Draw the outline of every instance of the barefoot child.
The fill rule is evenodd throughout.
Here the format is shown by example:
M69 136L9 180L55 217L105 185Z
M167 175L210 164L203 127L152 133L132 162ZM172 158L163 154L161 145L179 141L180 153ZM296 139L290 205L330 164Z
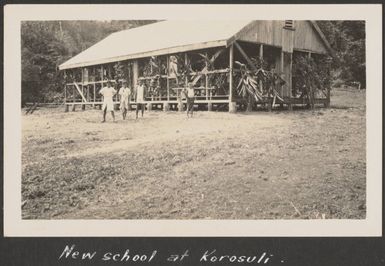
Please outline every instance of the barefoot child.
M143 117L145 106L145 87L142 80L138 80L138 84L135 91L136 110L136 118L137 120L138 116L139 109L141 109L141 113L142 117Z
M123 119L124 121L126 118L127 111L129 108L131 94L131 90L128 86L127 88L127 83L125 80L123 83L123 87L119 90L120 100L120 109L122 113Z
M190 113L192 118L193 114L194 104L195 98L195 94L194 90L193 85L192 83L188 83L188 86L184 93L185 93L186 97L187 113L187 117L189 117L189 113Z

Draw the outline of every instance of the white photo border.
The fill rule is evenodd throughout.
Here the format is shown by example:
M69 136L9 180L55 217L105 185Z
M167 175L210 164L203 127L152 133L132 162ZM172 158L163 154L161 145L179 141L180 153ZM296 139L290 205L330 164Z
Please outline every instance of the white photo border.
M282 236L310 237L321 236L341 237L346 236L382 236L382 54L382 4L348 4L280 5L209 5L146 4L104 5L72 5L68 4L54 5L4 5L4 157L4 237L93 236L97 237L106 236L194 236L265 236L273 237ZM299 20L366 20L366 60L367 72L366 109L366 149L367 184L366 188L367 212L366 219L358 220L337 219L325 220L23 220L21 214L21 99L21 52L20 29L21 21L34 20L128 20L150 19L199 20L209 19L228 20L278 20L287 19L289 14L290 19Z

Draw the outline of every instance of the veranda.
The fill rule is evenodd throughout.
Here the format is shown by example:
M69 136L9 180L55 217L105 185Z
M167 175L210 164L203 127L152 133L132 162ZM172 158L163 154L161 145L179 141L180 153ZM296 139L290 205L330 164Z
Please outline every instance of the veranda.
M269 94L263 95L262 99L253 102L251 109L263 108L270 110L277 107L291 109L296 105L309 105L308 99L297 93L293 88L296 78L293 74L293 59L298 56L306 56L319 60L328 55L312 48L320 44L313 36L305 45L311 48L305 49L295 47L296 33L301 39L306 33L300 25L306 25L299 23L296 31L284 27L279 42L268 44L252 40L248 41L256 24L255 23L245 28L246 34L233 36L223 46L223 42L199 43L189 46L188 50L178 47L171 47L146 56L120 60L115 58L109 62L65 69L63 71L66 83L64 90L64 100L66 112L71 106L73 111L80 105L83 111L87 106L101 107L102 98L98 91L109 81L113 82L117 90L121 87L123 81L127 81L133 90L139 80L143 80L147 89L146 101L148 110L158 109L183 111L185 103L180 91L190 82L194 85L196 98L195 105L199 110L224 110L232 112L239 110L245 110L249 100L241 96L238 90L238 85L241 71L239 65L244 64L252 71L258 71L252 61L256 58L265 62L266 71L277 73L284 83L275 85L274 89L278 92L280 100L273 98ZM330 102L330 88L324 88L316 93L315 104L322 104L328 106ZM114 101L118 107L119 101L119 96L115 94ZM136 106L135 99L131 97L131 108ZM259 30L264 26L263 21Z

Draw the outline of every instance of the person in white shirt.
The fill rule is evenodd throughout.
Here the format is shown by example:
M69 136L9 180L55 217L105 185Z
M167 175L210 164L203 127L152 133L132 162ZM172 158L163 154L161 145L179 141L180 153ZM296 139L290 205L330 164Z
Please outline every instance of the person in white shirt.
M192 83L188 83L188 85L187 89L184 89L184 93L186 97L187 113L187 117L189 117L189 113L191 113L191 118L193 115L194 104L195 98L195 92Z
M138 84L135 90L135 98L134 96L136 103L136 120L138 117L139 108L141 111L142 117L143 117L145 106L145 97L146 93L145 91L145 87L142 80L138 80Z
M122 112L123 120L127 119L126 118L127 111L129 108L131 94L131 90L128 86L127 88L127 83L125 80L123 83L122 89L121 87L119 91L120 99L120 109Z
M116 91L113 86L112 88L112 84L109 80L107 83L107 87L103 87L100 91L100 93L103 97L103 104L102 108L103 112L103 120L100 122L104 123L106 120L106 115L107 111L111 111L111 113L114 123L115 121L114 108L113 97L116 93Z

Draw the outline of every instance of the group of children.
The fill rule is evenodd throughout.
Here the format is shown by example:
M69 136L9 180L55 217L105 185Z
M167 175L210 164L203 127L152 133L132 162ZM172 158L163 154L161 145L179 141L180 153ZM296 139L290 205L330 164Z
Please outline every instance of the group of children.
M145 88L142 81L140 80L134 91L134 92L127 86L127 82L125 81L119 91L120 99L120 109L122 112L123 120L127 119L126 118L127 112L129 108L130 100L133 93L134 93L134 98L136 102L137 106L136 111L136 120L138 116L139 109L141 109L142 118L143 117L145 106L145 100L144 102L145 94ZM100 91L100 93L103 97L103 103L102 107L103 113L103 118L102 123L106 121L106 115L107 111L110 111L114 122L115 120L113 97L116 93L115 89L112 85L111 81L107 81L107 87L103 87Z
M128 86L126 81L123 82L123 86L119 89L120 101L120 108L124 121L126 118L127 112L129 108L131 96L134 93L134 97L136 104L136 120L138 117L139 110L141 110L141 114L143 118L146 103L145 98L146 93L145 91L145 87L142 80L139 80L134 92ZM103 87L100 91L100 93L103 97L103 104L102 108L103 112L103 118L102 123L106 122L106 115L107 111L110 111L114 122L115 122L114 106L113 100L113 96L117 93L115 89L112 85L111 81L107 81L107 87ZM195 98L194 88L192 83L189 83L187 87L181 92L185 95L187 106L187 117L189 117L189 113L193 117L193 110Z

